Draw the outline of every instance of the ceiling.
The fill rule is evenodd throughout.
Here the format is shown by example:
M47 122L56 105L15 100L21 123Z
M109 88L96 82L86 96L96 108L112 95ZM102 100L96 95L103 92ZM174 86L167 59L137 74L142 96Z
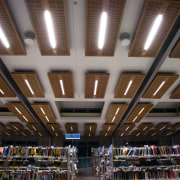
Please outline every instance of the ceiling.
M122 11L122 16L120 28L117 32L115 42L117 41L115 48L114 55L110 56L105 53L96 54L89 55L87 46L88 41L86 37L87 31L86 21L86 1L82 0L66 0L65 2L67 17L68 38L63 37L63 42L69 41L66 45L67 54L63 55L51 54L47 55L41 48L41 52L36 39L32 45L23 44L28 55L12 55L0 56L6 66L10 72L35 72L43 92L44 96L36 97L27 97L30 104L39 103L48 103L52 111L56 122L58 123L64 135L67 131L67 124L77 124L79 133L84 136L84 129L88 129L92 125L96 130L93 134L105 136L108 131L108 127L104 125L112 103L119 104L129 104L134 96L127 98L115 98L116 90L117 89L120 78L123 73L137 73L143 76L147 73L154 60L154 57L145 57L145 55L134 55L140 57L133 57L132 45L134 49L133 37L138 36L136 32L136 28L141 28L138 24L146 0L126 0L124 10L120 7ZM148 97L140 99L139 104L152 104L158 108L165 108L180 107L180 99L171 99L169 98L172 93L180 84L180 58L167 58L159 69L159 73L166 74L176 74L177 76L170 83L171 85L162 97L155 99ZM24 33L28 31L34 31L24 0L7 0L7 3L21 38L23 40L25 36ZM50 82L50 75L54 72L65 72L68 76L68 82L73 85L68 88L74 96L70 98L56 97L51 85L55 83ZM103 104L101 117L95 116L85 116L77 117L70 115L61 117L60 108L94 108L101 107ZM141 121L134 124L129 134L138 128L141 123L152 123L153 127L160 123L169 123L172 125L180 122L180 112L174 117L169 117L149 116L142 117ZM91 97L85 91L91 92L93 79L88 75L94 73L104 80L102 86L101 98ZM26 122L23 122L16 116L1 114L0 121L5 125L9 122L19 122L32 132L30 128L26 127ZM131 45L126 47L122 46L119 35L125 32L130 34ZM7 103L21 102L17 97L0 97L0 102L1 108ZM68 56L68 44L69 42L70 54ZM98 74L105 74L105 78ZM139 86L133 91L136 92ZM59 48L55 53L59 53ZM60 130L57 135L61 135ZM155 17L154 13L151 17ZM95 124L97 124L97 130ZM162 44L162 39L160 43Z

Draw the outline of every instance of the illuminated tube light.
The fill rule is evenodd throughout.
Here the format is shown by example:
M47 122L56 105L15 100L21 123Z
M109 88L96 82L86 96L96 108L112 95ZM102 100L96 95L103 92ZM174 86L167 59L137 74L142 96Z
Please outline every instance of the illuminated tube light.
M115 115L112 120L113 123L115 119Z
M9 136L11 135L9 133L5 133Z
M139 136L141 133L140 132L135 136Z
M107 133L104 135L107 136Z
M49 123L49 120L47 116L45 116L46 119Z
M40 109L45 116L45 114L44 109L41 107Z
M17 130L20 130L14 125L13 127Z
M59 136L57 135L59 134L55 133L56 136Z
M60 83L62 94L65 95L64 87L63 82L64 81L60 80Z
M51 129L54 131L55 131L54 127L52 125Z
M0 88L0 93L4 95L5 94L3 90L1 89Z
M119 111L120 108L117 108L115 115L117 115Z
M50 43L52 48L56 48L56 42L54 29L52 19L50 12L46 10L44 13L44 16L47 30L49 38Z
M71 128L71 131L73 131L72 125L70 128Z
M106 12L102 12L100 22L98 40L98 47L99 49L103 49L105 40L107 25L107 13Z
M133 120L133 122L135 122L137 118L137 115Z
M31 93L32 94L34 95L34 92L31 87L27 79L25 79L25 82Z
M41 136L43 135L41 133L37 133Z
M167 136L173 133L171 132L170 132L165 136Z
M89 136L90 138L90 134L89 132Z
M5 47L8 48L10 47L9 43L1 27L0 28L0 38Z
M144 46L144 50L148 50L151 45L152 41L153 41L156 34L159 28L163 18L163 15L159 14L156 18L154 22L150 32L147 38Z
M92 129L92 128L90 125L90 133Z
M97 92L98 80L95 80L94 91L93 95L96 95Z
M133 81L131 80L130 80L127 87L125 92L124 95L127 95L127 91L128 92L130 87L131 87Z
M23 133L22 133L21 134L25 136L27 135Z
M28 123L28 120L25 116L21 116L27 121Z
M123 133L120 135L123 136L125 134Z
M147 126L143 128L143 131L147 129L148 127Z
M112 128L109 126L108 129L108 131Z
M127 131L129 129L129 125L125 130Z
M138 114L140 115L144 110L146 108L143 107Z
M16 111L20 114L22 114L20 110L16 107L15 106Z
M180 128L179 126L176 130L179 130Z
M153 96L155 96L165 83L165 81L163 81L158 88L154 93Z
M163 126L160 130L160 131L164 129L166 126Z
M36 131L37 130L33 125L32 128Z
M152 136L156 135L156 133L153 133Z

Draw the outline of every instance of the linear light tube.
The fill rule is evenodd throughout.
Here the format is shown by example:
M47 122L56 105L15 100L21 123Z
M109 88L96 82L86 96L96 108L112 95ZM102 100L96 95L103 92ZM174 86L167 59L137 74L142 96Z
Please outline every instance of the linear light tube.
M55 133L56 136L59 136L57 135L59 134Z
M43 135L41 133L37 133L41 136Z
M37 130L33 125L32 128L36 131Z
M27 135L23 133L22 133L21 134L25 136Z
M1 27L0 28L0 38L5 47L8 48L10 47L9 43L6 36L5 35Z
M125 134L123 133L120 135L123 136Z
M16 111L20 114L22 114L20 110L16 107L15 106Z
M21 116L27 121L28 123L28 120L25 116Z
M90 132L89 135L90 137Z
M107 136L107 133L104 135Z
M135 122L137 118L137 115L133 120L133 122Z
M108 131L112 128L109 126L108 129Z
M147 126L143 128L143 131L147 129L148 127Z
M97 92L98 80L95 80L94 91L93 95L96 95Z
M3 90L1 89L0 88L0 93L4 95L5 94Z
M127 131L129 129L129 125L125 130Z
M115 115L117 115L119 111L120 108L117 108Z
M131 87L133 81L131 80L130 80L127 87L125 92L124 95L127 95L127 91L128 92L130 87Z
M13 127L17 130L20 130L14 125Z
M46 27L48 34L50 43L52 48L56 48L56 42L54 29L52 19L51 14L47 9L44 13L45 23L46 23Z
M159 14L154 21L153 25L146 40L144 47L144 50L148 50L152 43L152 42L154 39L159 28L163 18L163 15Z
M141 133L140 132L135 136L139 136Z
M55 131L54 127L52 125L51 129L54 131Z
M163 126L160 130L160 131L164 129L166 126Z
M9 133L5 133L9 136L11 135Z
M73 131L73 127L71 125L70 129L71 127L71 131Z
M47 116L45 116L46 119L49 123L49 120Z
M99 29L98 42L98 47L99 49L103 49L105 40L107 25L107 13L106 12L102 12L101 16Z
M179 130L180 128L179 126L176 130Z
M45 114L44 110L41 106L40 109L44 115L45 115Z
M138 114L140 115L144 110L146 108L143 107Z
M173 133L171 132L170 132L165 136L167 136Z
M156 135L156 133L153 133L152 136Z
M62 94L65 95L64 87L63 82L64 81L60 80L60 83Z
M92 128L90 125L90 133L92 129Z
M158 88L154 93L153 96L155 96L165 83L165 81L163 81Z
M34 92L31 87L27 79L25 79L25 82L31 93L32 94L34 95Z
M112 120L113 123L115 119L115 115Z

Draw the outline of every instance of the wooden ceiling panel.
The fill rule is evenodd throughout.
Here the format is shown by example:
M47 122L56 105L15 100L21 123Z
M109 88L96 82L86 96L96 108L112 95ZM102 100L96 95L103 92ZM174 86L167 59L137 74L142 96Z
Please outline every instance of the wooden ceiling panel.
M118 123L121 119L125 112L128 106L128 104L111 104L111 105L108 112L105 123Z
M23 129L24 131L24 126L21 124L17 122L9 122L9 124L8 122L6 126L12 130L13 131L18 133L22 131Z
M180 40L177 41L179 42L177 42L169 56L171 58L180 58Z
M134 57L153 57L157 56L158 53L168 35L176 20L179 15L180 3L180 2L171 0L158 0L158 3L157 0L146 0L136 31L133 39L129 53L129 56ZM162 21L155 37L150 46L147 50L144 50L145 43L153 25L156 18L156 17L161 14L163 15Z
M154 129L147 132L148 137L149 136L157 136L158 134L158 132Z
M173 84L177 79L178 79L179 75L171 74L160 74L156 75L156 76L151 84L143 96L143 98L156 99L160 99Z
M133 131L131 135L134 136L143 136L146 132L141 131L137 130Z
M16 136L16 134L10 130L8 129L4 129L6 130L2 131L2 134L6 136L14 136L12 137Z
M85 124L84 127L84 135L90 137L94 137L96 133L97 125L98 124L92 123L87 123L89 124Z
M65 125L65 126L67 133L78 133L78 125L74 123L68 123L66 124Z
M49 104L50 103L35 103L30 105L32 106L32 107L41 120L42 122L47 123L55 123L56 121L55 117Z
M25 125L34 133L32 134L34 134L38 136L46 136L46 135L42 129L40 128L38 124L34 123L29 123Z
M29 123L33 122L31 123L35 122L33 118L31 116L27 111L24 106L20 103L6 103L5 106L12 112L23 122Z
M170 98L171 99L180 99L180 84L174 91L171 95Z
M127 123L139 123L144 116L150 111L153 106L153 104L140 104L136 105L136 106L131 114L128 118L126 122Z
M108 82L109 78L109 73L86 73L85 78L85 98L104 98Z
M144 79L145 75L146 74L136 73L123 73L121 76L117 87L116 90L114 97L115 98L133 98L141 84Z
M135 124L131 124L125 123L126 124L122 124L124 125L122 126L117 134L117 136L127 136L131 130L135 127Z
M58 98L74 98L74 92L73 81L73 77L71 72L50 72L52 73L48 73L49 80L51 84L52 89L55 97Z
M119 35L120 28L126 1L127 0L98 0L100 1L92 0L86 0L86 30L85 51L85 55L88 56L114 56L116 46ZM103 49L99 49L98 46L98 42L99 30L100 20L102 12L107 12L107 23L105 37L105 41Z
M9 87L6 82L5 82L1 76L0 77L0 97L15 97L15 95L11 89Z
M140 124L140 125L137 130L140 132L144 133L143 134L150 130L153 126L153 124L151 123L144 123Z
M51 134L51 135L56 137L57 136L62 136L62 131L60 129L59 124L55 123L49 123L45 125L48 130Z
M55 0L57 1L47 0L44 1L40 0L34 0L28 1L30 0L25 0L31 21L37 40L41 54L42 55L49 55L54 56L61 55L63 56L70 55L69 39L67 22L66 9L66 1L64 0ZM49 39L48 31L47 30L45 21L44 14L47 9L51 14L54 32L56 43L56 47L52 49Z
M15 24L14 22L6 1L7 0L1 0L0 3L0 27L4 34L7 39L7 40L9 44L9 49L7 44L6 47L1 40L0 42L0 55L26 55L26 51L23 44L21 40Z
M162 133L163 136L170 136L174 134L175 132L176 131L168 130Z
M111 136L115 129L117 125L115 124L104 124L101 132L101 136Z
M30 130L29 132L27 129L22 129L20 133L19 134L19 135L24 136L31 136Z
M177 132L180 131L180 123L176 123L178 124L173 125L171 129L173 129L171 130Z
M163 131L168 130L169 127L170 129L170 124L168 123L162 123L158 124L155 128L155 132L157 132L157 134L162 134L162 132L165 132Z
M15 81L19 87L20 89L26 97L44 97L44 93L37 76L35 72L12 72L11 74Z

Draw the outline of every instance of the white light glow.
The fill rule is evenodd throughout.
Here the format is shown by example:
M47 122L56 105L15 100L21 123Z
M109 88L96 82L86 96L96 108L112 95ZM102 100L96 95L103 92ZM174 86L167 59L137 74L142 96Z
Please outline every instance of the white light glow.
M180 128L179 126L176 130L179 130Z
M43 135L41 133L37 133L41 136Z
M127 131L129 129L129 125L125 130Z
M137 118L137 115L133 120L133 122L135 122Z
M112 128L109 126L108 129L108 131Z
M0 93L4 95L5 94L3 90L1 89L0 88Z
M47 30L49 38L50 43L52 48L56 48L56 42L54 29L53 24L52 18L50 12L46 10L44 13L44 16Z
M28 119L24 116L22 116L25 120L26 121L28 122Z
M20 130L14 125L13 127L17 130Z
M54 131L55 131L54 127L52 125L51 129Z
M140 132L135 136L139 136L141 133Z
M9 133L5 133L9 136L11 135Z
M163 126L160 130L160 131L164 129L166 126Z
M20 110L16 107L15 106L16 111L20 114L22 114Z
M37 130L33 125L32 128L36 131Z
M101 15L100 24L99 28L98 43L98 47L99 49L103 49L105 41L106 32L107 26L107 13L105 12L104 11Z
M90 133L92 129L92 126L90 126Z
M120 135L123 136L125 134L123 133Z
M112 120L113 123L115 119L115 115Z
M22 133L20 133L24 136L26 136L26 134Z
M27 79L25 79L25 82L31 93L32 94L34 95L34 92L31 87Z
M104 135L107 136L107 133Z
M173 133L171 132L170 132L165 136L167 136Z
M143 131L145 131L148 127L147 126L143 128Z
M95 80L94 91L93 95L96 95L97 92L98 80Z
M70 129L71 127L71 131L73 131L73 127L71 125Z
M64 87L63 82L64 81L60 80L60 83L62 94L65 95Z
M147 38L144 46L144 50L148 50L152 43L152 42L154 39L159 28L163 18L163 15L159 14L156 18L154 22Z
M56 136L59 136L57 135L59 134L55 133Z
M153 96L155 96L165 83L165 81L163 81L158 88L154 93Z
M89 135L90 137L90 132Z
M131 80L130 80L127 87L125 92L124 95L127 95L127 91L128 92L130 87L131 87L133 81Z
M49 123L49 120L47 116L45 116L46 119Z
M117 108L115 115L117 115L120 109L121 108Z
M0 38L5 47L8 48L10 47L9 43L6 36L5 35L1 27L0 28Z
M40 109L45 116L45 114L44 109L41 107Z
M152 136L156 135L156 133L153 133Z
M143 107L138 114L140 115L144 110L146 108Z

